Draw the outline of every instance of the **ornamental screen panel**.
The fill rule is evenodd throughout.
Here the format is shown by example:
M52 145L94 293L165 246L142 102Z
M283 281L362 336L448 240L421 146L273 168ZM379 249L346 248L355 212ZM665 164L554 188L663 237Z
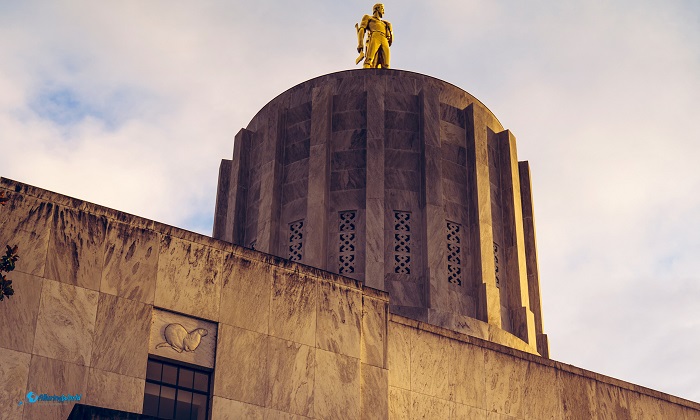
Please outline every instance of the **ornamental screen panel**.
M289 232L288 255L288 259L291 261L301 261L303 257L303 234L304 220L299 220L289 224Z
M338 274L349 274L355 272L355 261L356 257L355 253L356 249L356 238L357 234L356 229L356 211L344 211L339 213L339 240L338 261L339 265L338 270Z
M461 225L456 223L447 221L447 256L448 282L451 284L462 285L462 255L461 251L462 245L462 229Z
M411 214L408 212L394 211L394 273L399 274L411 274L411 224Z

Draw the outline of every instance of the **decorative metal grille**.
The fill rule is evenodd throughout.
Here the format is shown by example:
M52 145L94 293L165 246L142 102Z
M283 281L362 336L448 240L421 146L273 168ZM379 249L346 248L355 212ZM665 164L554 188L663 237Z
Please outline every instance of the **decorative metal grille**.
M291 261L301 261L303 256L303 231L304 221L300 220L289 224L289 235L288 258Z
M493 246L494 248L494 252L495 272L495 276L496 286L500 288L500 280L499 265L500 265L498 256L500 248L498 244L494 242Z
M461 244L461 225L447 221L447 258L448 278L448 282L460 286L462 285L462 267Z
M411 251L411 235L410 218L411 216L409 212L404 212L394 211L394 221L395 225L394 230L394 272L398 274L411 274L411 259L410 255Z
M338 273L343 274L354 273L355 271L356 228L356 211L345 211L339 213L339 264Z

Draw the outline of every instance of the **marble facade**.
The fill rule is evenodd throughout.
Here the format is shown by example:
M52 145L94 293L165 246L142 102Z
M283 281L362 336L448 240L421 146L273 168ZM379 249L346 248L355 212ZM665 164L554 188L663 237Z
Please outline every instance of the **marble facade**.
M21 258L31 258L11 273L17 294L0 305L0 419L66 419L74 403L28 404L26 393L81 394L83 404L135 413L142 412L147 358L155 356L208 369L213 373L210 412L213 419L335 419L339 418L394 419L426 418L465 419L609 419L700 419L700 404L650 390L509 347L390 313L390 296L356 280L64 196L3 178L0 187L12 199L0 212L0 230L14 233L5 240L32 244L32 238L60 238L63 246L75 247L78 255L88 255L91 269L40 270L36 267L48 267L50 241L34 241L41 246L19 250ZM194 351L178 353L171 348L156 348L166 326L178 324L188 333L200 328L208 331ZM100 236L86 224L73 223L69 235L53 231L62 225L50 222L62 214L99 223ZM90 234L102 240L79 241ZM133 255L144 260L137 267Z

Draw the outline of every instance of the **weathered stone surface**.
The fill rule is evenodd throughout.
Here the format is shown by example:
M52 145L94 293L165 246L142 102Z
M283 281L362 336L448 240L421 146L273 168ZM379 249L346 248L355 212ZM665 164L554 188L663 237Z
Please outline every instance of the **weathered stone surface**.
M362 308L362 296L359 290L343 287L332 282L320 281L318 285L318 292L319 296L317 320L316 347L322 349L356 358L360 358L360 347Z
M105 371L138 378L145 378L146 366L148 355L148 340L151 323L151 306L138 302L102 293L99 298L96 320L91 366Z
M316 348L316 370L315 379L316 383L314 400L315 404L314 414L318 418L360 418L361 408L361 383L360 360L354 358L322 350ZM340 395L344 396L338 399Z
M391 420L401 420L410 418L411 408L411 391L404 389L390 386L388 396L388 406L389 414L388 418Z
M88 367L34 355L32 357L27 385L27 390L39 395L43 394L56 395L68 394L73 395L79 394L82 402L86 395L88 375ZM58 404L52 403L39 403L27 404L25 399L24 419L66 419L76 402L66 402Z
M50 233L45 276L46 278L81 287L94 290L99 290L104 256L104 242L107 224L107 218L99 217L85 212L64 207L56 207L53 216Z
M237 420L241 419L260 420L264 420L266 411L263 407L216 396L213 397L212 412L212 418L219 420Z
M268 354L268 370L269 402L265 405L276 410L310 417L314 417L315 360L315 349L311 347L289 341L270 337L269 341Z
M389 415L389 404L388 400L389 396L388 375L388 370L369 365L363 363L361 366L361 399L362 405L361 410L363 419L387 419Z
M42 286L42 297L40 302L33 348L33 353L39 355L82 365L89 366L91 357L98 300L98 292L49 280L44 280Z
M451 418L454 404L447 400L437 398L415 392L411 392L411 419L447 419Z
M485 351L480 347L464 343L453 343L452 367L449 373L449 385L453 393L455 402L459 404L486 409L485 392L486 388L485 367Z
M273 275L271 265L243 258L233 254L226 254L223 267L220 322L265 334L268 334L268 325L270 317L270 306L272 281Z
M108 408L135 413L141 413L143 406L145 383L145 379L121 375L93 368L90 368L84 404Z
M4 256L5 245L13 246L17 245L21 257L16 264L16 271L40 276L44 275L48 249L49 229L53 216L54 204L29 196L8 191L3 189L9 200L0 213L0 250Z
M486 410L465 405L456 403L454 406L454 410L452 418L457 419L482 420L487 420L488 416L493 413L488 413Z
M600 382L596 384L596 400L598 405L597 410L598 419L605 420L629 420L633 419L628 398L628 393L616 386Z
M214 395L265 407L269 390L268 383L268 337L264 335L223 324L219 325L219 339L217 347L217 371L214 381Z
M568 372L561 372L560 377L562 418L573 420L584 418L597 418L597 413L596 409L597 403L596 382Z
M100 291L106 293L146 303L153 304L156 284L159 249L159 235L151 230L131 226L121 223L113 222L109 224L105 246L105 259L101 282Z
M389 372L389 386L402 388L407 390L411 390L411 339L415 332L410 328L400 324L390 322L388 326L388 344L387 361Z
M274 270L273 275L272 294L270 306L270 321L269 331L270 335L314 347L316 343L316 317L317 285L314 279L298 273L284 270Z
M4 300L0 305L0 347L28 353L32 351L38 312L42 288L42 279L34 276L16 271L7 274L8 279L12 281L12 286L15 292L13 296Z
M486 391L486 409L490 412L495 412L515 417L523 417L524 411L524 390L526 386L526 374L528 365L527 361L500 353L491 351L485 353Z
M199 319L153 308L148 324L148 353L158 356L208 368L214 368L216 346L218 337L217 324Z
M21 419L23 413L24 405L19 405L18 402L26 400L26 389L30 368L31 355L29 354L7 349L0 348L0 407L3 407L0 418L7 419Z
M362 303L362 326L361 349L361 362L378 367L387 368L387 348L388 302L386 301L363 296Z
M525 385L523 401L523 413L526 418L549 419L559 420L563 418L561 390L561 382L557 371L549 367L541 365L537 363L530 362L527 366L526 375L524 379Z
M221 286L221 275L223 256L221 251L205 246L176 238L168 235L162 235L160 245L155 298L155 305L167 309L211 320L217 321L219 316L220 290Z
M451 343L446 338L433 334L421 331L412 336L410 358L411 356L410 380L411 378L411 390L417 392L442 399L447 400L451 400L449 383L450 361L452 355Z

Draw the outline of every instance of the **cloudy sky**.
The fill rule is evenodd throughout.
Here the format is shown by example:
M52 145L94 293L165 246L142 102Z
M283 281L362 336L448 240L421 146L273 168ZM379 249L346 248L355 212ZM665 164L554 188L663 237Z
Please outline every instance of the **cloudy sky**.
M700 88L700 2L693 0L554 1L448 0L386 2L385 17L395 26L392 67L427 74L453 83L480 98L517 137L519 158L530 161L533 177L545 325L553 359L700 402ZM354 23L371 10L372 2L303 0L291 1L60 1L44 2L0 0L0 175L23 182L205 234L211 233L219 161L231 157L233 137L267 101L292 86L324 73L354 68L355 42Z

